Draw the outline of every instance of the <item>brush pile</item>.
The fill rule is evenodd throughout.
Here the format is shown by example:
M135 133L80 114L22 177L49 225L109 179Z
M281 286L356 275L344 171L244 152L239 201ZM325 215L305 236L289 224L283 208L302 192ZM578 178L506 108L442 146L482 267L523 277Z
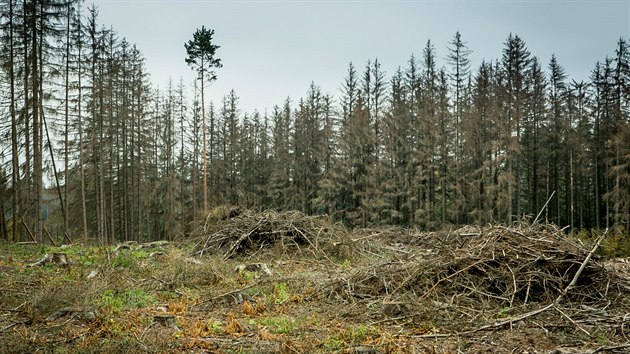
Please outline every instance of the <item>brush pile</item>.
M368 235L357 238L357 250L372 254L395 254L380 262L370 265L322 286L322 296L352 303L366 301L380 306L387 319L450 324L462 323L458 334L462 334L483 323L494 322L504 325L512 322L496 322L498 318L525 318L540 312L556 315L547 318L550 323L573 322L578 326L592 325L604 329L607 323L615 323L611 331L627 330L630 323L630 280L618 272L611 270L608 263L594 254L586 261L593 247L587 247L578 240L552 225L506 227L498 226L476 229L468 227L452 232L395 235L380 231L372 237ZM484 329L496 327L487 325Z
M379 295L400 292L409 292L422 297L447 297L464 295L466 299L482 302L487 301L500 302L510 306L515 303L544 302L557 298L571 281L590 251L553 226L513 228L497 226L484 229L476 233L458 231L445 235L434 235L433 250L434 256L430 257L421 254L407 255L407 261L389 262L373 266L378 272L368 269L355 274L345 286L353 286L353 292L344 291L348 295L353 293ZM594 259L584 267L574 292L567 295L574 301L597 301L607 298L612 286L621 286L621 284L611 284L608 272ZM378 281L366 281L368 278L383 278Z
M319 216L308 216L298 211L286 212L267 211L261 212L246 210L237 212L231 211L227 217L213 218L208 218L200 231L201 235L200 240L197 244L197 255L221 252L226 259L238 256L251 256L263 249L275 247L280 247L283 254L305 250L316 255L327 254L343 243L348 234L343 227L330 223L327 218Z

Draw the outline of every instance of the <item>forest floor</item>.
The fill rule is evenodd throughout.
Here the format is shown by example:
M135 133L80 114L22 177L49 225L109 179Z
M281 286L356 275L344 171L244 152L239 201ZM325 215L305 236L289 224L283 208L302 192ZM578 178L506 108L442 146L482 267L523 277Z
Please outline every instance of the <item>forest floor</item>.
M595 241L587 245L549 225L517 225L510 227L465 228L433 233L404 229L377 229L348 231L323 219L294 213L231 211L225 215L211 215L194 233L174 242L128 243L104 247L75 245L60 247L0 244L0 353L132 353L136 352L175 353L564 353L628 352L630 348L630 265L626 259L607 260L597 256Z

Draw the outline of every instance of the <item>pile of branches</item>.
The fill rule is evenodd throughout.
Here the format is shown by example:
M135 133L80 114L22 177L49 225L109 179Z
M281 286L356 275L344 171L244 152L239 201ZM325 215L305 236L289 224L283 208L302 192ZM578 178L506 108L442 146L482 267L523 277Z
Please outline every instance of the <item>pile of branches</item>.
M535 303L546 303L564 296L566 301L585 303L606 302L628 292L627 288L606 269L595 255L575 238L552 225L531 227L527 226L508 227L496 226L476 230L463 229L439 237L440 242L435 242L430 257L416 250L417 255L384 262L359 270L348 279L340 279L335 286L326 287L331 294L342 295L347 299L405 296L416 300L427 299L439 302L467 301L466 306L497 308ZM579 276L571 287L571 292L567 290L579 270ZM590 253L591 260L585 262Z
M540 327L540 322L565 334L564 328L575 328L576 338L586 333L589 337L598 335L626 342L618 348L630 348L630 278L611 267L595 253L606 234L601 235L595 244L586 246L576 238L551 225L522 226L511 227L495 226L480 229L468 228L450 232L417 234L419 247L410 240L411 233L387 242L380 233L355 238L357 250L374 255L387 253L391 255L349 274L333 279L321 286L320 296L352 303L365 302L371 308L380 309L374 315L377 323L392 321L406 323L412 322L419 326L429 323L439 329L436 333L429 333L417 337L432 338L470 335L474 338L479 331L492 331L518 324L532 327Z
M343 240L347 237L347 232L339 225L331 224L327 218L322 216L309 216L297 211L286 212L266 211L261 212L249 210L233 213L228 217L217 220L208 219L201 232L201 238L197 245L197 251L199 255L221 252L225 260L240 255L250 256L263 249L278 246L285 252L305 249L314 254L326 254L334 247L343 244Z

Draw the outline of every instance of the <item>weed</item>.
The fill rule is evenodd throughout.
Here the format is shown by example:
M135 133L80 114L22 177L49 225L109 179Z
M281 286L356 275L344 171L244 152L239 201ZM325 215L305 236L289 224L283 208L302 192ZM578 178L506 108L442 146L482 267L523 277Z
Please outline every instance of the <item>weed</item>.
M208 328L213 332L216 334L223 334L225 330L223 325L222 322L218 321L213 321L210 323L208 323Z
M111 261L111 265L113 269L120 268L127 268L131 267L131 265L135 263L135 260L127 253L123 253L118 256Z
M322 345L325 351L329 352L333 352L342 350L344 346L344 342L336 337L326 338L322 343Z
M111 266L114 268L129 268L133 265L137 264L139 260L140 261L149 258L150 253L148 253L144 250L135 250L131 251L123 251L116 257L111 261Z
M244 292L243 290L243 294L248 296L253 297L260 295L262 291L261 290L259 287L253 287L248 289L247 288Z
M361 325L351 328L349 334L350 340L355 343L363 342L367 337L379 334L378 330L370 326L366 326L362 324Z
M104 291L100 299L99 304L104 307L110 308L114 312L118 312L122 310L145 307L151 305L153 305L158 301L154 295L146 293L143 289L132 289L126 291L120 292L109 290Z
M245 280L249 281L255 278L257 274L257 272L242 271L241 275Z
M20 245L12 243L0 243L0 249L2 249L2 254L12 255L16 259L26 259L31 257L35 250L39 250L39 247L30 245Z
M511 310L511 308L509 307L502 307L498 313L497 312L497 317L501 318L505 318L508 317Z
M274 293L275 303L278 304L282 304L286 302L290 297L287 284L285 283L280 283L274 286Z
M130 252L132 257L137 260L144 260L150 257L150 253L145 250L141 249L143 250L134 250Z
M250 321L250 324L259 324L265 326L267 326L272 333L283 334L289 334L293 333L297 329L297 325L295 320L291 318L287 317L267 317L265 318L261 318L256 321Z

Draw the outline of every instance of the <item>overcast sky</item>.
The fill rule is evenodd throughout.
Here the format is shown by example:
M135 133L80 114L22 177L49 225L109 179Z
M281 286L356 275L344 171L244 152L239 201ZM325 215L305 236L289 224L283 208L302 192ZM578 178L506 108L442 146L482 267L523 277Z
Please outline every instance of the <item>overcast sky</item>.
M240 109L251 113L255 108L262 112L282 103L288 95L295 101L304 96L312 80L325 92L337 96L350 61L361 71L369 59L378 58L389 79L398 66L405 67L411 53L419 57L429 38L437 50L438 66L445 65L448 44L458 29L471 51L472 68L476 69L483 59L492 60L501 58L503 45L509 33L517 34L524 40L532 54L538 57L546 68L553 53L572 79L586 80L597 61L613 55L619 37L630 38L630 0L552 1L540 0L518 1L508 0L432 1L410 0L405 1L365 0L276 1L146 0L87 0L87 4L94 3L99 9L99 21L107 27L112 26L120 36L137 45L146 58L147 68L155 85L165 88L170 76L176 83L181 77L190 88L196 75L184 62L186 56L184 44L201 25L215 30L215 44L222 46L217 52L224 65L218 72L218 80L208 88L207 95L217 104L233 88L240 98Z

